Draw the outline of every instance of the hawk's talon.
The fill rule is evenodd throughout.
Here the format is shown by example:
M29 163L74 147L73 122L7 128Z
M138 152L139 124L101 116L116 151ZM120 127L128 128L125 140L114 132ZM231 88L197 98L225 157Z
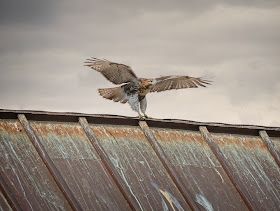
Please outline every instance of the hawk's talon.
M139 120L145 120L146 117L141 115L137 116L139 117Z

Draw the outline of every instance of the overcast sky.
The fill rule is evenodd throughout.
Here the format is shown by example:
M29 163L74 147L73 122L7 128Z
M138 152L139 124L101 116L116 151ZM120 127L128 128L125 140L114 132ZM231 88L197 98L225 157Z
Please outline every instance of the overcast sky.
M15 109L78 112L96 114L110 114L130 116L137 116L127 104L114 103L99 96L97 89L115 86L100 74L82 65L90 57L104 58L129 65L139 77L151 78L166 75L209 76L214 82L210 88L189 89L169 91L147 95L148 104L147 115L156 118L171 118L239 124L249 124L273 126L280 126L280 0L244 0L226 1L187 0L175 1L128 1L98 1L88 0L82 1L60 0L11 0L0 2L0 109Z

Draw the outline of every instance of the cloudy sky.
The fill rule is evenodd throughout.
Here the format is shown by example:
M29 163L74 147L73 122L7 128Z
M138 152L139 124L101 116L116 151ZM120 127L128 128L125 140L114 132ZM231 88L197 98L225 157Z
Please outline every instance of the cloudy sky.
M90 0L81 1L65 0L10 0L0 1L0 109L14 109L77 112L96 114L112 114L130 116L137 116L126 104L114 103L99 96L97 92L97 88L105 88L114 86L100 74L83 66L83 62L92 56L126 64L132 67L139 77L155 77L166 75L208 76L214 81L212 87L206 88L177 90L147 95L148 104L147 115L157 118L171 118L239 124L251 124L273 126L280 126L280 0L246 0L224 1L189 0L137 1L124 0L120 1Z

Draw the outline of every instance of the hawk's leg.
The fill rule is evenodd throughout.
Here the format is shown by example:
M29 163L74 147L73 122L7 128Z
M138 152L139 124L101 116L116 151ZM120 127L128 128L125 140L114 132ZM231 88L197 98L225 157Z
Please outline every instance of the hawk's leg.
M143 117L140 112L139 105L139 103L138 94L132 94L128 96L128 102L132 110L136 111L138 114L140 119L143 119Z
M146 112L147 105L147 101L145 96L139 96L140 106L140 108L145 117L148 118L148 117L145 112Z

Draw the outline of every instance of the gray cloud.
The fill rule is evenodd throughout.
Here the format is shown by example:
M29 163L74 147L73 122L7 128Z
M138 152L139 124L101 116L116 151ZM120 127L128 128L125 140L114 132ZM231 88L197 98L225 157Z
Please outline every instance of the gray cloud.
M128 105L115 104L98 96L96 89L100 87L108 87L113 86L99 74L82 66L83 61L90 56L101 57L130 65L140 77L156 77L160 75L183 74L194 76L208 75L213 76L214 85L207 89L185 90L148 95L148 114L160 118L182 118L203 121L212 121L249 124L280 124L275 117L280 115L280 88L278 80L280 76L278 56L280 52L279 1L253 1L237 1L233 3L213 1L159 1L146 2L116 1L111 2L103 1L60 1L28 2L21 8L12 1L0 10L6 10L0 22L0 68L0 97L5 100L0 103L0 108L10 108L97 113L106 113L137 116L130 110Z
M8 1L1 1L0 4L0 24L36 24L47 23L48 20L53 18L53 16L55 13L55 1L51 0L46 1L42 0L26 0L22 1L18 0L10 0Z

